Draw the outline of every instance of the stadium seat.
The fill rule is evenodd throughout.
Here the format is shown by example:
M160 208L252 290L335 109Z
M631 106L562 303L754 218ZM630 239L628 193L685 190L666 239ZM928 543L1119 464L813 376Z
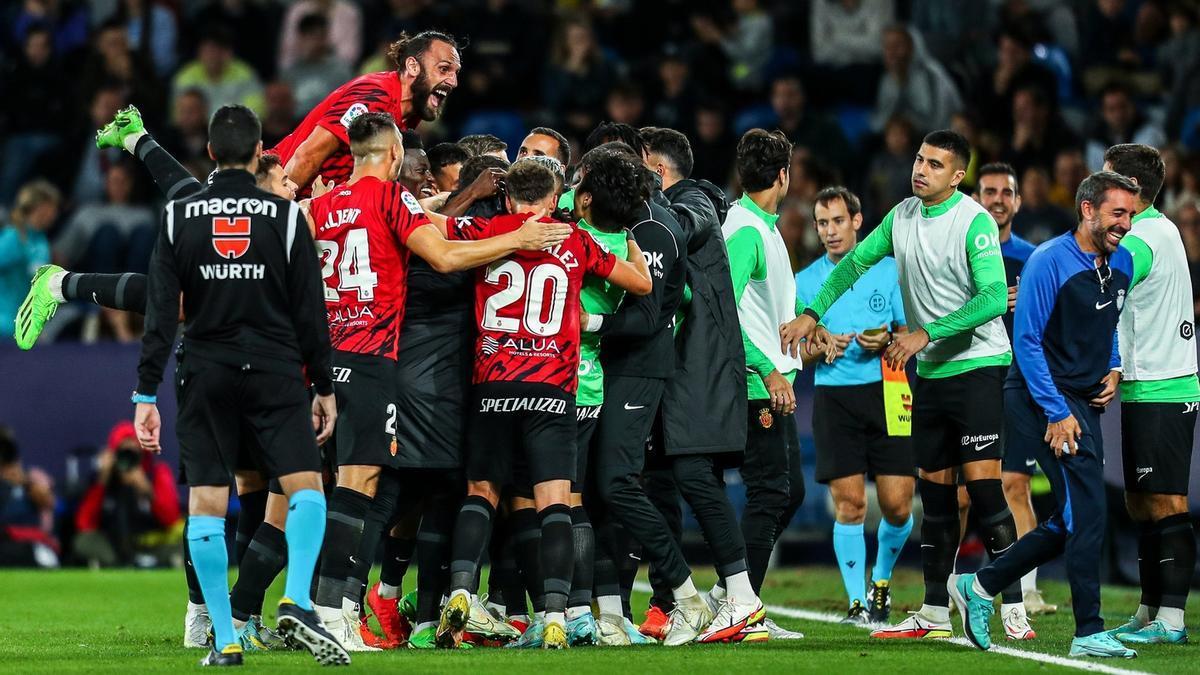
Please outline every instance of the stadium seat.
M1065 103L1071 101L1075 98L1075 92L1072 68L1069 57L1061 47L1048 43L1038 43L1033 50L1033 61L1042 65L1051 71L1056 77L1058 83L1057 90L1057 96L1060 103Z
M1185 115L1183 121L1180 127L1180 139L1183 145L1191 151L1200 151L1200 107L1189 110Z
M857 149L861 145L862 139L870 133L870 119L872 112L870 108L852 105L841 105L836 107L836 117L844 135L849 143Z

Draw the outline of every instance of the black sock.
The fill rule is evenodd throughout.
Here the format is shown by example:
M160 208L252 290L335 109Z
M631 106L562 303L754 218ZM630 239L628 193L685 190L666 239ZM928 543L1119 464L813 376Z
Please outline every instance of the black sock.
M605 521L594 526L595 542L593 576L593 593L595 597L620 596L620 579L614 557L615 541L615 533L611 521Z
M389 525L393 520L400 490L400 483L398 472L386 467L381 473L377 483L376 491L365 516L363 529L352 569L346 580L343 596L353 602L362 605L371 569L376 559L380 541Z
M572 537L574 545L574 567L572 575L570 595L568 599L568 607L591 606L595 558L595 535L590 521L582 505L570 508L572 523Z
M251 541L256 534L265 517L266 504L269 491L264 489L237 496L242 509L238 514L235 548L235 564L240 564Z
M354 572L354 557L358 555L364 526L364 520L370 508L372 499L366 495L346 487L336 487L329 505L325 536L321 554L317 592L314 598L314 604L326 607L340 608L346 581Z
M416 541L417 573L417 623L435 621L438 617L443 595L447 593L450 579L451 543L457 515L456 506L461 503L461 491L439 491L429 496L424 507Z
M1189 513L1178 513L1157 521L1160 539L1159 550L1159 577L1161 581L1161 592L1160 607L1184 609L1191 584L1196 558L1196 539Z
M553 504L539 511L541 530L539 560L545 598L545 612L565 612L570 591L574 565L573 526L570 507L565 504Z
M994 560L1010 548L1017 541L1017 536L1015 522L1004 495L1001 479L985 479L966 482L966 487L971 500L971 509L975 513L978 524L977 532L980 536L990 559ZM1008 604L1023 603L1019 580L1002 591L1002 602Z
M286 565L287 555L287 544L284 532L273 525L263 522L255 533L239 565L237 580L232 589L230 598L234 618L245 622L250 616L261 615L264 598L266 591Z
M133 152L144 164L159 189L168 200L185 197L200 191L204 186L183 166L148 134L138 140Z
M473 593L476 589L475 584L479 564L490 538L495 509L486 498L479 496L468 496L463 502L455 524L451 551L450 590L466 590Z
M384 556L379 580L383 583L400 588L404 577L409 569L414 553L417 547L417 539L415 535L402 537L387 536L384 541Z
M62 285L62 293L66 300L84 300L104 307L144 314L147 306L147 275L135 273L105 274L68 272L64 277Z
M1159 608L1162 597L1162 590L1160 572L1160 532L1158 523L1148 521L1139 523L1140 531L1138 543L1138 560L1141 591L1140 604L1152 608Z
M187 535L187 519L185 519L185 523L183 539L183 550L185 562L185 578L188 589L189 600L192 604L203 605L205 602L200 585L191 560L190 552Z
M531 604L534 612L545 611L545 600L544 583L541 569L540 544L542 529L539 515L534 508L523 508L509 512L516 561L525 587L530 597Z
M918 482L924 513L921 529L923 574L925 585L924 603L935 607L949 607L949 597L946 585L953 568L959 542L959 517L956 486L939 484L920 478Z
M641 559L641 545L626 528L618 525L615 529L617 541L617 555L615 562L619 578L620 587L624 616L632 621L631 595L634 582L639 570Z

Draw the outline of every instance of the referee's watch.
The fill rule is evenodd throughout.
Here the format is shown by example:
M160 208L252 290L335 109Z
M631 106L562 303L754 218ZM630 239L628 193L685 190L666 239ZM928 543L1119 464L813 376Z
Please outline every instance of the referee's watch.
M156 404L157 400L156 395L151 395L141 394L134 390L131 396L131 403L136 404Z

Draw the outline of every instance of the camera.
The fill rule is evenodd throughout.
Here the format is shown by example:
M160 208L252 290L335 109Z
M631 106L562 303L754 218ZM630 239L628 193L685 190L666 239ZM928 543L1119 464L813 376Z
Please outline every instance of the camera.
M140 451L133 449L118 449L116 455L114 465L117 472L123 473L135 468L140 464Z

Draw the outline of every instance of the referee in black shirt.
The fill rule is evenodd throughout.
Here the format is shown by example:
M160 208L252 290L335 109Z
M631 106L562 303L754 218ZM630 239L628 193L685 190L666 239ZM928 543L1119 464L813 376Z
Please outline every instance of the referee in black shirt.
M278 610L280 632L306 647L321 664L349 664L349 654L324 628L313 611L308 592L324 532L326 509L321 483L318 443L330 437L336 416L330 368L331 351L320 274L308 220L297 204L256 188L254 173L262 153L261 126L253 111L236 104L219 108L210 122L208 152L219 168L207 188L187 198L168 202L150 265L146 330L133 400L139 441L146 450L159 452L161 424L155 397L175 337L182 293L185 320L176 377L178 405L177 433L182 465L190 489L187 537L193 564L213 623L214 645L202 665L240 665L243 653L234 631L228 594L225 515L243 429L257 437L258 460L280 483L289 500L286 534L289 565L285 593ZM310 410L305 371L316 392Z

